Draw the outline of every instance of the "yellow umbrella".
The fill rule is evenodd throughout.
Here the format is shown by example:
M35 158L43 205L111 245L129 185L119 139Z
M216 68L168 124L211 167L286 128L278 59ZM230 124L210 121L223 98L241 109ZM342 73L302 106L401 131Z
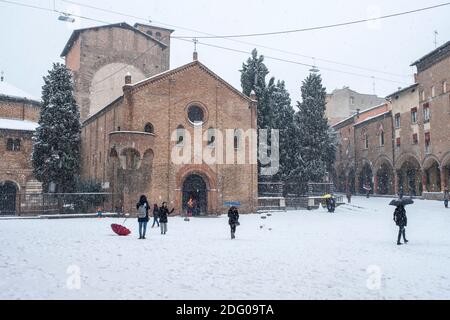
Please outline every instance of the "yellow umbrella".
M325 195L321 198L328 199L334 197L330 194L327 194Z

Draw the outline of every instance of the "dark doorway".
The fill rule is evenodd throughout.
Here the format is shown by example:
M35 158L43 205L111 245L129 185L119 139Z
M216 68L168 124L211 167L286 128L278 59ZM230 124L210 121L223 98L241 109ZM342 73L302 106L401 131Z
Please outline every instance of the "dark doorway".
M0 182L0 214L15 214L16 210L16 197L17 189L15 183L8 181L4 182Z
M183 208L183 212L187 212L188 208L188 202L190 198L194 201L193 215L207 215L207 189L206 184L202 177L196 174L190 174L185 180L183 184L182 192L183 196L182 202Z
M360 173L359 178L360 190L358 191L362 194L368 193L367 192L367 191L364 187L368 185L370 188L370 194L373 194L373 177L372 170L369 164L365 163Z

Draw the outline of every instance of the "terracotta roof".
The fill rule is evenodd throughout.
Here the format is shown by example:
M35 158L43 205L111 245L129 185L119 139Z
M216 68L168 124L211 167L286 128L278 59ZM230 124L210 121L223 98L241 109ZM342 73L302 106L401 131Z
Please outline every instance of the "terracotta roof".
M88 30L94 30L102 28L118 27L119 28L127 29L140 34L153 41L159 44L162 47L166 49L167 45L152 36L149 35L124 22L120 23L112 24L85 28L74 30L71 36L65 46L61 54L61 57L63 57L67 55L67 54L70 50L73 44L78 38L81 33Z

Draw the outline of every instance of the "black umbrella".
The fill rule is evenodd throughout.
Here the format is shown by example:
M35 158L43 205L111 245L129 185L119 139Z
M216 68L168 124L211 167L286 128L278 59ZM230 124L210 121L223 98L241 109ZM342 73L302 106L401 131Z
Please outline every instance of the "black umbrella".
M396 206L403 205L403 206L407 205L412 204L414 203L413 199L409 198L401 198L403 199L398 199L392 200L389 204L389 205Z

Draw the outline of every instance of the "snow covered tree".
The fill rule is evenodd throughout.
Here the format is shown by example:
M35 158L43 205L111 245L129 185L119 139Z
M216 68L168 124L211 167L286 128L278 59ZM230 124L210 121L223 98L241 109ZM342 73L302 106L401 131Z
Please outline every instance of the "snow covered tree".
M241 82L242 90L245 95L250 96L251 92L254 91L258 102L258 112L257 116L258 124L258 128L266 129L270 128L271 114L270 102L269 101L270 89L273 85L275 79L271 78L268 84L266 82L266 76L268 75L269 71L264 62L264 58L261 54L259 57L257 51L255 48L252 52L252 56L243 64L241 72Z
M257 50L253 49L251 57L243 65L241 72L241 83L244 94L249 95L254 91L258 102L257 118L258 122L258 129L268 129L268 140L271 141L271 129L279 130L279 141L280 169L274 176L261 176L260 180L276 182L283 181L289 176L292 169L292 160L295 158L293 146L291 142L295 138L294 109L292 108L290 96L286 89L284 81L276 81L272 76L267 83L266 78L269 73L268 69L264 63L264 56L258 56ZM258 172L260 172L261 166L261 162L258 165Z
M79 111L73 95L73 86L71 72L62 64L58 63L54 63L52 68L44 79L44 84L42 88L42 104L40 113L39 126L36 130L33 139L33 150L32 157L33 171L37 179L43 183L44 190L48 190L48 187L51 182L55 183L58 192L68 192L72 191L75 185L75 178L79 172L80 164L80 136L81 128Z
M271 128L279 130L279 136L280 170L273 179L280 181L285 181L290 174L290 172L294 169L295 149L293 146L292 142L295 138L296 130L295 132L294 117L295 112L291 104L291 98L285 86L285 82L278 80L270 92L270 102L272 114L271 123Z
M302 101L297 103L299 111L295 114L295 119L297 134L295 142L297 152L295 161L297 165L291 174L299 185L301 192L305 192L307 187L308 182L321 182L325 176L327 169L332 167L334 160L336 148L336 140L335 135L331 132L325 115L326 91L322 84L322 80L320 74L311 74L302 82L301 93Z

